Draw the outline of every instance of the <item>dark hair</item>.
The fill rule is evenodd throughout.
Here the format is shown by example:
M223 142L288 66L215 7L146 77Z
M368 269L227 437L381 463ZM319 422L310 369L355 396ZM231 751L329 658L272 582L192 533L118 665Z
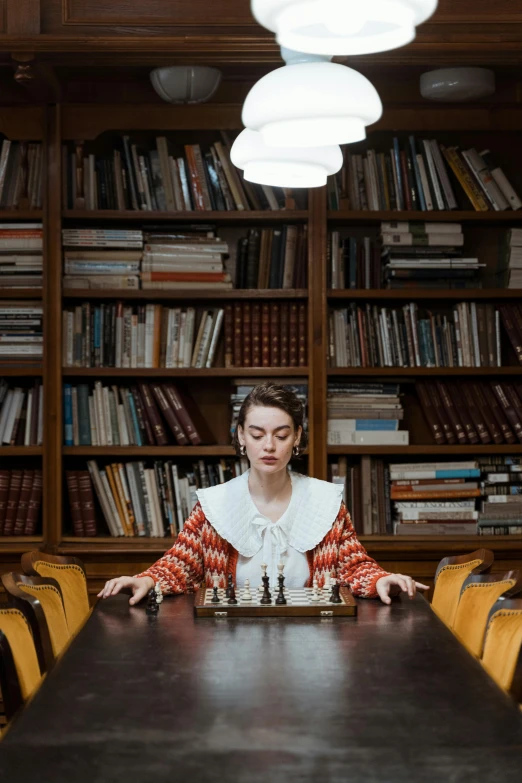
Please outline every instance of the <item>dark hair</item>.
M240 454L239 447L238 430L239 426L244 427L246 416L250 408L257 406L272 407L279 408L288 414L292 419L296 432L301 425L302 431L299 443L300 453L307 447L308 437L303 425L304 417L304 408L302 403L291 388L268 381L254 387L242 403L233 437L233 445L236 450L236 454Z

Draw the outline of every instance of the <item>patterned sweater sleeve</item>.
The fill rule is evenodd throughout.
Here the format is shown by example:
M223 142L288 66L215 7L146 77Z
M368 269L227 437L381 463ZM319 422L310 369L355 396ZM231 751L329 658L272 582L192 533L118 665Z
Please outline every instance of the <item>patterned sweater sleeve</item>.
M203 581L204 571L202 536L202 528L205 521L205 516L199 502L198 502L185 522L182 530L179 534L173 547L168 551L148 569L135 576L140 577L148 576L161 586L162 593L167 594L175 593L179 594L195 587Z
M342 531L339 549L338 573L341 584L347 584L355 596L369 598L377 597L376 584L379 579L389 573L381 568L375 560L369 556L357 537L348 510L343 502L336 521L342 523Z

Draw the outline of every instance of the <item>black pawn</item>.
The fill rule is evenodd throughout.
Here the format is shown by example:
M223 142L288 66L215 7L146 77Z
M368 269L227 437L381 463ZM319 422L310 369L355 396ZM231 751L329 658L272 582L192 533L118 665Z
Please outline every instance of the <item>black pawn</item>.
M157 614L159 610L159 605L157 601L157 597L156 593L155 588L151 588L148 593L148 598L146 608L146 614L153 615Z
M228 574L228 582L225 594L226 599L231 597L231 592L234 588L233 583L233 579L232 574Z
M286 605L287 603L286 599L284 595L284 581L285 579L283 575L279 575L278 578L279 587L279 591L275 603L277 605Z
M263 587L263 593L259 603L262 605L267 605L271 604L271 595L269 589L269 578L266 574L262 577Z
M220 600L218 594L218 587L214 586L213 589L213 595L211 601L211 603L220 603Z
M236 605L238 602L236 598L235 592L235 588L233 584L231 584L230 587L230 594L229 599L227 603L230 605Z
M329 599L330 602L335 604L342 603L342 600L340 596L340 585L336 583L332 584L331 593Z

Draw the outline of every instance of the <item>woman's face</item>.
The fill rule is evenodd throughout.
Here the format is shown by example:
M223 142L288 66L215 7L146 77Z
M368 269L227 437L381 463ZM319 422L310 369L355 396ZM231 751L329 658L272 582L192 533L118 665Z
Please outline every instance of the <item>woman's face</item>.
M301 427L296 431L291 416L284 411L276 407L254 406L249 409L245 418L244 427L238 426L238 436L240 444L246 446L246 453L251 466L264 473L275 473L285 468L291 459L293 447L298 444L301 433Z

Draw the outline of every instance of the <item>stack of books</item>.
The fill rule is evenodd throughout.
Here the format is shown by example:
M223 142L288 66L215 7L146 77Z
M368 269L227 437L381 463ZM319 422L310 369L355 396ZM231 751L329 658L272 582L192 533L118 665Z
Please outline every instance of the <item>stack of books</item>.
M62 242L64 250L64 274L63 283L64 289L90 288L95 289L140 289L140 272L143 244L143 231L132 229L104 229L76 228L62 230Z
M471 382L453 383L436 380L416 383L416 390L427 422L436 444L493 444L522 442L522 384L518 382Z
M250 379L235 378L232 383L236 387L234 392L230 395L231 413L230 436L232 441L236 429L238 417L241 406L248 394L252 391L255 386L263 383L269 380L268 378L256 378L256 384ZM308 426L308 383L304 382L302 378L284 378L276 380L278 384L289 388L298 398L303 406L304 418L304 429L307 430Z
M287 198L281 188L254 185L246 181L230 161L230 138L222 131L222 140L204 148L198 144L188 144L181 148L163 136L156 137L155 146L148 149L131 141L129 136L123 135L110 156L101 156L88 152L82 142L76 143L74 150L63 146L63 169L67 176L67 203L69 208L80 210L111 209L116 210L167 211L215 210L220 211L247 210L278 210L286 208Z
M382 287L382 266L380 245L373 238L366 236L362 238L352 237L342 237L340 231L332 231L329 236L328 255L328 271L329 277L328 284L331 289L370 289Z
M216 443L215 439L194 401L182 388L171 383L138 383L128 388L116 386L103 386L102 381L96 381L92 390L86 383L75 386L64 384L64 441L66 446L90 445L95 446L117 445L126 446L164 446L169 444L169 429L175 443L180 446Z
M409 445L409 431L399 430L399 422L405 417L400 397L400 388L398 384L390 383L329 383L327 398L327 441L329 445Z
M174 226L169 229L161 227L145 230L141 277L143 289L167 289L178 290L207 288L211 290L231 289L233 286L231 276L225 271L224 259L228 254L228 244L217 237L211 227L192 227Z
M522 288L522 229L511 228L507 233L505 243L500 257L499 270L497 275L498 279L497 285L513 289L516 288Z
M94 459L86 463L101 510L111 536L148 536L152 537L177 536L197 501L196 489L223 483L248 469L248 461L244 458L235 460L221 460L216 463L202 460L184 469L171 461L156 461L150 466L143 461L108 464L100 468ZM76 523L72 514L75 535L95 535L96 523L86 527L80 497L80 511L77 507L78 500L73 481L67 480L71 507L75 506ZM92 519L91 511L87 507L87 514ZM82 526L80 527L80 512L82 516Z
M11 389L5 379L0 379L0 445L21 446L42 446L43 432L43 387L39 379L34 380L33 388L12 387Z
M224 327L224 357L225 367L307 367L307 310L306 303L297 301L283 302L276 301L266 302L239 301L225 306Z
M480 263L477 257L463 257L462 247L464 242L461 223L428 223L400 221L381 223L381 233L384 287L390 290L408 288L477 288L481 286L478 276L478 270L486 265Z
M390 464L390 495L393 507L394 531L396 535L444 535L448 534L463 535L476 535L478 513L475 500L481 496L480 478L481 472L477 461L461 462L448 462L400 464Z
M13 301L8 303L0 303L0 363L14 363L18 364L40 362L43 356L43 310L42 305L36 302L22 301Z
M397 309L367 304L363 309L354 302L347 307L332 309L329 316L329 358L331 367L501 367L500 334L500 316L492 304L466 302L455 304L451 315L420 310L417 303L410 302Z
M236 287L243 289L278 289L307 288L307 261L308 257L307 240L307 226L285 225L280 227L259 229L255 228L250 229L247 236L240 239L238 245L236 267Z
M345 153L345 165L340 173L328 180L328 201L330 209L373 210L393 210L436 211L473 208L477 211L520 209L522 203L502 170L497 164L489 150L477 151L474 147L463 151L456 146L447 147L432 139L417 140L412 134L402 145L395 136L392 146L386 153L370 149L364 154Z
M102 304L85 303L63 311L63 354L66 367L120 367L124 368L183 367L195 367L200 368L213 366L223 322L224 308L169 308L160 304L132 305L122 302Z
M330 465L332 482L344 485L343 499L350 513L352 523L358 535L382 535L393 534L393 526L391 514L389 470L385 460L364 456L359 461L353 464L347 464L347 457L341 456L338 460Z
M21 288L26 287L41 288L43 283L43 231L41 221L32 223L0 223L0 287L11 288Z
M0 209L10 209L17 208L22 210L37 209L42 209L42 175L44 168L41 143L16 142L3 138L0 156Z
M478 460L482 473L482 493L484 497L478 516L478 535L522 535L522 458L518 457L488 456Z
M38 469L17 469L9 470L0 468L0 535L9 536L35 535L39 519L42 493L42 471Z

